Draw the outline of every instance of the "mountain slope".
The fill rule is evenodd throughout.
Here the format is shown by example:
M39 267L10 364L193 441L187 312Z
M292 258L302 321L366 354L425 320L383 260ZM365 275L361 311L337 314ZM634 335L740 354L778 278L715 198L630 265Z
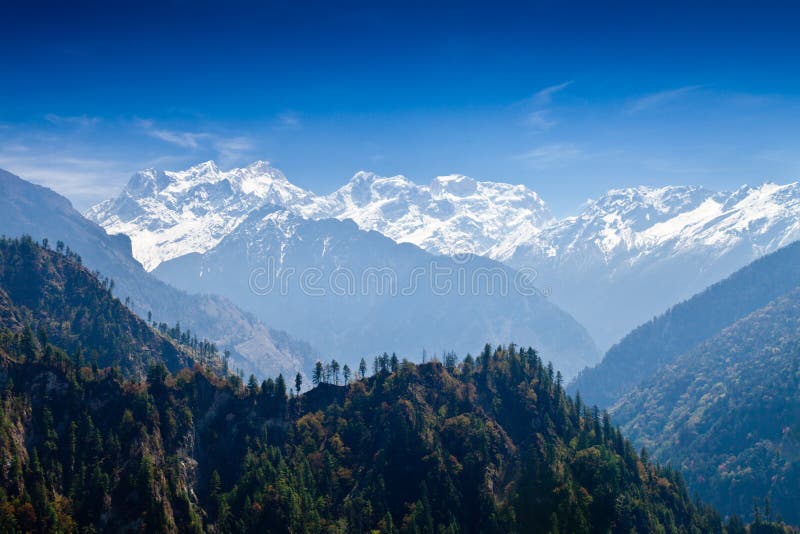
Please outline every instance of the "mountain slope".
M686 353L628 394L612 409L615 420L622 423L625 432L650 450L660 461L668 462L685 473L690 487L725 513L750 514L754 500L768 497L773 511L791 523L800 523L800 494L797 489L800 478L800 288L796 288L736 322L709 340Z
M110 294L108 281L100 281L77 262L77 257L47 250L39 246L28 236L18 239L0 238L0 327L17 338L22 356L31 356L37 345L46 345L48 339L77 359L103 367L117 367L126 374L142 378L151 364L163 363L173 372L192 365L198 356L155 331Z
M680 355L702 342L716 335L719 331L800 285L800 241L783 248L754 262L688 300L671 308L665 313L634 330L607 352L600 364L584 371L568 388L572 391L580 391L587 403L609 406L643 381L654 375L663 366L671 363Z
M270 375L281 371L293 375L305 365L305 359L313 355L313 349L293 340L284 333L273 330L238 309L226 299L210 295L188 295L165 284L146 272L131 255L130 241L126 235L108 235L103 229L81 216L65 198L46 188L29 183L5 171L0 170L0 233L9 236L31 235L35 240L48 239L53 247L60 240L81 256L85 265L115 280L115 294L122 299L129 298L131 307L141 316L145 317L152 311L152 318L159 322L180 322L181 326L216 343L220 350L231 349L233 358L231 365L240 368L247 374Z
M464 353L476 345L508 339L526 340L546 350L564 376L573 376L581 367L597 360L598 353L585 330L568 315L542 297L525 276L501 264L476 256L434 256L410 244L398 244L378 233L362 231L351 221L305 219L274 206L259 209L211 250L202 255L189 255L161 264L153 274L188 291L211 291L223 294L268 323L298 334L328 354L352 364L385 348L416 360L426 349L430 354L451 350Z
M4 391L0 421L0 461L11 468L0 470L0 527L7 532L148 531L171 532L495 532L722 532L719 515L693 503L676 473L640 459L615 428L588 413L565 395L534 350L486 350L479 360L448 369L437 362L419 366L406 363L341 388L325 384L300 397L287 400L282 380L244 388L236 377L220 381L199 371L184 371L175 376L150 372L147 384L124 382L107 373L78 373L66 358L33 357L20 363L6 352L5 338L0 335L0 384Z

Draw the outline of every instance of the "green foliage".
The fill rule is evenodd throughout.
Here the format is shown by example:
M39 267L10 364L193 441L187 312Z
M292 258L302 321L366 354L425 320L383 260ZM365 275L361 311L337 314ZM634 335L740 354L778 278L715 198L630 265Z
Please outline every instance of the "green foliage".
M136 530L171 532L449 532L723 532L720 518L711 510L692 503L678 473L641 459L605 416L564 395L551 370L532 349L497 348L468 372L463 364L449 369L437 361L422 365L398 362L396 370L340 386L325 384L289 401L282 376L254 388L242 388L239 378L222 379L199 368L170 374L163 365L151 366L147 382L130 381L100 369L96 375L42 358L38 345L36 357L22 362L6 357L1 376L4 387L0 461L15 468L0 473L2 525L33 525L32 531L122 530L134 525Z
M725 328L797 287L800 282L800 242L796 242L759 259L686 301L676 305L661 315L635 329L608 351L600 364L584 371L569 387L570 391L580 391L587 401L602 406L611 406L638 385L657 375L659 368L671 364L680 356L716 335Z
M614 418L622 423L626 433L652 451L654 457L680 468L687 478L690 488L725 513L758 519L751 511L754 500L768 499L765 509L794 524L800 524L800 375L800 289L796 289L737 322L707 342L690 351L631 394L615 409Z
M118 367L125 375L142 377L152 363L163 363L172 371L192 365L198 355L208 356L203 362L213 366L215 359L207 352L211 348L201 344L199 352L188 346L180 346L155 331L112 295L113 281L104 279L82 267L74 254L47 250L33 242L29 236L18 239L0 238L0 326L20 335L19 348L11 353L20 358L30 357L37 346L45 347L48 341L72 355L79 366L89 362L99 368Z

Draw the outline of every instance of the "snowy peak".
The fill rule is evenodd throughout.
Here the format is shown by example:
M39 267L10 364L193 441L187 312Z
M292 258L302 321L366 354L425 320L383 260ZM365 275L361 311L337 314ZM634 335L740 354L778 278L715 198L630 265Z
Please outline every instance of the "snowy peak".
M651 209L655 212L666 215L684 210L688 207L700 203L707 197L715 193L711 191L697 186L668 186L659 188L644 186L609 190L596 201L587 203L605 211L628 212L641 208Z
M365 206L375 202L391 201L415 191L417 186L405 177L401 175L390 177L383 177L367 171L359 171L349 180L347 184L329 196L328 200L334 203L342 203L355 206Z
M539 264L546 258L557 258L558 264L577 263L582 265L603 264L610 266L633 265L651 257L658 258L693 252L713 250L718 256L745 242L763 254L800 238L800 186L796 183L781 185L767 183L757 187L744 186L731 193L713 191L697 186L639 187L611 190L598 199L587 202L579 215L566 218L547 227L539 234L520 244L510 261L514 265Z
M281 206L307 204L314 198L312 194L290 183L282 172L272 167L266 161L258 161L246 167L222 170L211 160L180 171L164 171L149 169L134 174L120 196L113 200L103 202L87 211L86 216L101 225L110 233L125 233L131 237L134 255L148 270L152 270L161 262L193 252L202 253L212 248L254 210L269 204Z
M440 176L431 181L430 188L431 193L434 198L444 198L448 196L461 198L474 195L478 190L478 182L467 176L456 174L451 175Z
M318 218L325 216L353 220L361 228L380 232L396 241L413 243L428 251L440 254L469 253L491 255L494 248L507 248L509 243L530 235L552 219L548 209L536 193L524 187L492 182L479 182L470 177L458 174L437 177L428 185L419 185L402 176L383 177L371 172L361 171L339 190L300 211L305 217Z
M580 230L580 234L585 237L587 233L595 232L607 235L609 231L616 230L623 234L630 234L645 230L656 224L670 219L679 214L694 210L703 204L706 200L715 196L714 192L700 187L690 186L672 186L657 188L638 186L640 187L610 190L595 201L588 201L578 218L566 219L570 223L561 227L571 226L575 230Z
M209 161L182 171L173 172L169 171L163 172L169 183L160 191L178 197L198 190L209 191L216 189L223 191L228 190L247 196L251 195L260 198L266 198L272 195L277 195L281 198L288 198L292 196L306 196L306 192L290 183L282 172L270 166L268 162L258 161L246 167L232 169L228 171L221 171L213 161Z

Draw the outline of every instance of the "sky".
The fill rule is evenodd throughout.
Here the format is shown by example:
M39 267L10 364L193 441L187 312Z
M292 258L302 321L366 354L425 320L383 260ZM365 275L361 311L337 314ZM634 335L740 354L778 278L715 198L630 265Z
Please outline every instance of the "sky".
M50 187L70 198L79 210L117 194L134 171L150 167L175 171L213 158L223 169L267 159L297 185L321 194L335 190L359 170L402 175L423 184L438 175L459 173L482 179L524 184L537 191L557 215L566 215L610 188L640 185L695 184L722 190L769 181L786 183L800 177L800 37L795 29L800 9L790 2L501 2L336 2L164 1L49 2L0 0L0 167Z

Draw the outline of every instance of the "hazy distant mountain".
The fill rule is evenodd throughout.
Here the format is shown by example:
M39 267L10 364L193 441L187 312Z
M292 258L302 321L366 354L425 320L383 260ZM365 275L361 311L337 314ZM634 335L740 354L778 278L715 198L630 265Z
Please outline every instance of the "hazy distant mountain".
M419 359L424 349L431 355L451 350L464 354L476 346L510 339L539 348L567 376L573 376L580 368L597 360L599 354L586 331L567 314L541 296L521 274L497 262L478 256L434 256L411 244L399 244L377 232L362 231L353 222L334 219L309 220L277 207L268 206L256 211L215 247L203 254L189 254L162 264L153 272L166 281L190 291L211 291L225 295L266 322L310 341L321 352L353 364L382 350L395 351L401 356Z
M659 374L662 367L672 363L680 355L716 335L723 329L800 285L800 243L794 243L762 258L741 269L726 279L713 285L690 299L674 306L661 315L634 330L607 352L600 364L584 371L569 387L570 391L580 391L587 403L606 407L614 403L638 385Z
M130 241L126 235L109 235L101 228L86 219L74 209L68 200L49 189L29 183L5 171L0 170L0 233L12 237L27 234L38 240L47 237L52 247L59 240L81 255L85 265L114 280L116 295L123 299L128 296L132 301L131 306L142 318L152 311L152 319L173 324L178 320L184 329L190 329L201 338L205 337L218 344L220 350L231 348L234 360L230 363L247 373L254 372L259 375L275 375L279 372L294 374L305 365L305 359L315 354L308 345L294 340L285 333L269 328L252 316L243 312L226 299L209 295L203 296L189 295L175 289L148 274L131 255Z
M587 204L578 216L566 218L543 229L526 244L521 245L506 262L512 266L534 265L539 271L539 283L552 289L552 298L587 327L601 348L607 347L636 326L683 299L687 298L764 254L771 252L800 238L800 183L785 185L765 184L758 187L743 187L732 193L719 193L696 187L637 188L614 190Z
M769 498L772 512L792 524L800 523L800 494L797 489L800 475L800 288L796 288L738 321L661 369L624 398L612 411L615 421L622 424L623 431L640 445L645 445L654 457L679 469L684 473L690 488L725 514L734 513L751 517L754 500ZM708 317L720 313L720 301L704 310ZM786 268L796 269L799 247L795 247L793 263ZM769 287L769 280L762 280L758 288Z
M87 216L114 234L123 232L132 238L134 255L149 271L165 260L209 250L237 228L252 211L273 203L306 218L352 219L361 229L378 231L397 242L414 244L434 254L470 253L487 256L516 268L535 268L540 286L551 291L551 299L584 324L600 347L606 349L637 325L717 281L760 256L800 238L800 184L766 184L723 194L698 187L629 188L611 191L584 206L579 215L555 220L542 199L525 186L477 180L461 175L441 176L422 186L402 176L384 177L361 171L339 190L321 197L294 185L279 171L260 161L241 169L222 171L212 161L178 172L147 170L136 174L118 198L101 203L88 211Z

